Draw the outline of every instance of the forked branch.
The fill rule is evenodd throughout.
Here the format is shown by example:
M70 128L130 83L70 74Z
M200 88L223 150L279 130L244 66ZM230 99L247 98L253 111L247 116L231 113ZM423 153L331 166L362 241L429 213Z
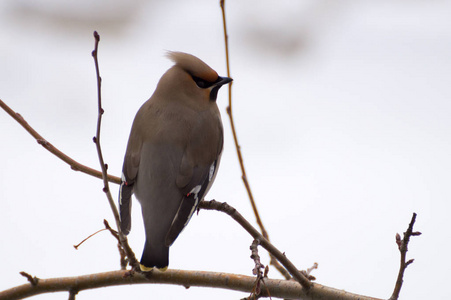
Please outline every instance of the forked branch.
M236 221L255 239L259 240L261 246L264 248L280 262L297 281L301 284L304 289L308 290L312 287L313 283L309 281L307 277L295 267L289 259L273 245L239 213L236 209L225 203L218 202L214 200L209 201L202 201L199 205L200 209L213 210L217 210L226 213Z
M421 235L421 232L414 232L413 227L416 220L416 213L413 213L411 220L406 232L404 232L403 240L397 232L396 237L396 242L398 246L400 253L400 266L398 275L394 290L392 295L388 300L397 300L399 297L403 282L404 273L407 267L412 263L413 263L414 259L409 259L411 260L406 261L406 255L408 250L408 246L411 236L417 236Z

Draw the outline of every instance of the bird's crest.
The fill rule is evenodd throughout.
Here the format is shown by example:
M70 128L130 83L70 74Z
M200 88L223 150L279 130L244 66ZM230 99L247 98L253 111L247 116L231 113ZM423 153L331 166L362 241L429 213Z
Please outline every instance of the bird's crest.
M198 77L209 82L214 82L218 79L218 75L216 71L215 71L204 62L198 58L192 55L182 52L178 52L168 51L166 55L172 61L178 66L193 76Z

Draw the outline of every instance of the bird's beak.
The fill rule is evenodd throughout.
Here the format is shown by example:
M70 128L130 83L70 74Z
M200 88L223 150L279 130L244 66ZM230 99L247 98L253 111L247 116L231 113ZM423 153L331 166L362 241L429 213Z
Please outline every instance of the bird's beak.
M219 76L216 82L212 85L212 89L210 93L210 101L216 101L218 91L220 88L222 86L231 82L234 79L227 77L221 77Z
M219 86L219 87L223 85L227 84L233 81L233 79L228 77L223 77L219 76L217 81L214 84L214 86Z

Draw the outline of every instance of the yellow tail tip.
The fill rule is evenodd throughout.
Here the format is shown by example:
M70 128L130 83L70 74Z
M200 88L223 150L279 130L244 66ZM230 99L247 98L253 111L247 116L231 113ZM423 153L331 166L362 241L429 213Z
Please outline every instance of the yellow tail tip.
M155 267L147 267L141 264L140 263L140 268L142 272L149 272L153 270L154 268ZM165 272L168 268L168 266L167 266L163 268L155 268L157 269L162 272Z

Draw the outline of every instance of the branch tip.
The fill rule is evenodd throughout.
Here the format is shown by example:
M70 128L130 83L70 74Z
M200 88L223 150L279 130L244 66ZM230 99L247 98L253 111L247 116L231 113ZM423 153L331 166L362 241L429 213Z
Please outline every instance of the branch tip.
M406 262L406 256L408 249L408 245L410 241L410 236L417 236L422 234L418 231L414 232L413 230L414 222L415 224L417 214L413 213L411 220L406 231L403 235L403 239L397 232L396 237L396 243L398 247L400 254L400 265L398 275L395 286L394 290L389 300L398 300L400 292L402 287L404 274L407 267L414 262L414 259L410 259Z
M19 274L25 277L29 281L32 286L36 286L38 284L39 280L40 279L35 276L34 277L28 273L23 271L22 270Z

